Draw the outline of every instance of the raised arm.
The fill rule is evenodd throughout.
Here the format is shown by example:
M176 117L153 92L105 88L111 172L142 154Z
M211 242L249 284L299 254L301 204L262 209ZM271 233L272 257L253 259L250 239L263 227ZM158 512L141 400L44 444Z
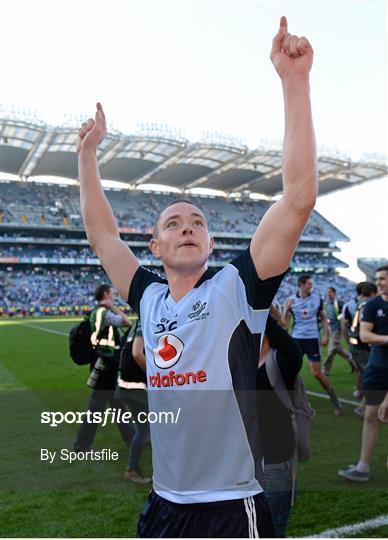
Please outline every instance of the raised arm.
M315 204L318 191L318 183L315 139L312 118L309 90L309 74L313 59L313 51L306 37L299 37L288 34L286 17L281 17L280 28L272 43L271 59L282 81L285 112L285 130L282 159L283 197L269 208L261 221L252 239L250 249L257 273L262 280L283 273L288 267L306 223Z
M127 301L130 284L139 264L137 260L125 242L120 239L118 226L109 203L102 189L96 154L98 145L106 135L106 120L101 104L97 103L95 120L91 119L81 125L77 142L78 164L79 170L81 210L87 236L89 242L105 270L124 301Z

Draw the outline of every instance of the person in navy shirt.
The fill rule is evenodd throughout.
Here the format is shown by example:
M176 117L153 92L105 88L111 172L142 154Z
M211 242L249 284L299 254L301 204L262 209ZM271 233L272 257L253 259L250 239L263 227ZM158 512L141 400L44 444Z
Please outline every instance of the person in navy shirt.
M367 302L361 315L360 332L360 337L363 342L371 345L367 367L363 377L363 382L365 398L365 409L362 438L361 453L357 466L350 465L347 469L339 471L340 476L352 481L370 481L370 462L373 451L378 440L380 427L379 409L385 401L388 388L388 266L384 266L377 269L376 274L376 281L378 296ZM384 414L380 412L380 419L385 418Z
M101 104L97 104L95 119L90 119L81 125L77 145L82 213L88 240L123 299L129 301L141 319L145 348L150 409L158 411L181 411L181 419L176 425L161 423L151 424L151 438L153 453L153 490L140 519L137 534L141 537L266 537L274 535L270 514L257 478L257 409L253 401L257 360L270 304L287 269L316 200L318 189L317 160L309 91L309 73L312 65L313 51L307 39L289 34L286 18L282 16L279 29L272 42L271 59L282 82L285 108L285 134L282 161L283 196L263 216L246 251L214 275L207 267L213 244L203 212L189 201L175 202L162 211L155 224L150 249L162 262L167 279L163 279L142 267L126 243L120 239L118 226L101 186L97 158L97 147L107 133L105 116Z

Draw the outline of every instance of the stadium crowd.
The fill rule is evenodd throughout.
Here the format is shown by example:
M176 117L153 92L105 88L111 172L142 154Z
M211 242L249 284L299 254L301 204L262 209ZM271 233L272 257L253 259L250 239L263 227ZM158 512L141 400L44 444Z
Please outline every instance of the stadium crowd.
M76 268L40 267L28 269L19 269L14 266L0 270L0 289L1 293L0 310L0 315L17 316L25 316L30 315L39 316L50 315L75 315L89 311L93 304L94 290L96 283L107 280L105 273L98 267L91 269ZM341 299L346 302L354 297L354 284L333 272L327 272L320 274L314 274L315 289L321 297L325 296L327 287L335 286ZM299 274L289 273L284 279L275 300L281 304L297 289L297 279ZM230 253L221 252L215 254L214 260L230 261ZM140 252L140 258L154 262L154 257L145 250Z
M75 186L42 185L34 182L0 182L0 224L15 225L48 226L74 228L83 228L79 200L79 189ZM202 208L208 220L209 230L214 233L230 233L251 235L271 203L263 200L256 201L203 197L189 195L188 199ZM172 194L159 194L129 190L108 189L105 193L112 207L120 227L127 227L142 233L148 232L160 210L180 196ZM330 240L337 240L344 236L335 227L316 212L313 212L305 228L303 236L318 240L323 237Z

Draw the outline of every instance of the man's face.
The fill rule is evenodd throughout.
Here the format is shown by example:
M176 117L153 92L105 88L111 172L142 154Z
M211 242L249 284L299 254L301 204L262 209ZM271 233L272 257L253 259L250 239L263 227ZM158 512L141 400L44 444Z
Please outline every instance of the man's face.
M378 271L380 272L376 272L376 276L375 280L379 295L388 296L388 272L384 271Z
M313 288L313 283L312 279L308 279L305 283L300 285L300 292L304 294L310 294Z
M196 207L188 203L182 202L168 207L161 215L157 227L158 233L157 238L153 238L150 243L150 249L154 255L160 258L166 268L189 272L197 270L205 264L213 248L213 240L209 234L206 221L201 211Z
M104 293L104 295L103 300L106 301L106 300L112 302L114 301L114 292L112 288L110 288L109 291Z
M330 301L334 301L334 300L336 296L334 292L331 288L328 288L327 291L327 296Z

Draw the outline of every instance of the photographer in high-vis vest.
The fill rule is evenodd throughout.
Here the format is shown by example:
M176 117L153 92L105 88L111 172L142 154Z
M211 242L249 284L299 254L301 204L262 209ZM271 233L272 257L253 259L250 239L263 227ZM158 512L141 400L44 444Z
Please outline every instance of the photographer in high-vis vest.
M121 339L118 327L130 327L131 323L124 313L114 304L114 296L112 287L107 284L100 284L95 291L95 297L98 304L91 312L89 316L91 328L91 344L96 347L98 355L96 361L90 365L90 375L87 381L87 385L93 388L88 407L91 412L103 412L109 402L110 407L118 409L122 408L122 402L114 397L114 393L117 379L121 345ZM88 423L86 415L78 432L74 447L74 451L86 451L91 448L99 423ZM123 441L129 445L135 432L127 423L117 423Z
M133 419L136 424L136 434L133 438L129 451L128 465L124 475L124 479L140 484L146 484L151 482L151 477L147 476L142 470L140 466L140 459L145 445L149 437L149 426L146 420L149 411L148 406L146 368L146 360L144 350L144 341L139 318L133 325L128 334L126 343L123 347L121 355L118 382L117 380L116 396L127 405L133 416Z

